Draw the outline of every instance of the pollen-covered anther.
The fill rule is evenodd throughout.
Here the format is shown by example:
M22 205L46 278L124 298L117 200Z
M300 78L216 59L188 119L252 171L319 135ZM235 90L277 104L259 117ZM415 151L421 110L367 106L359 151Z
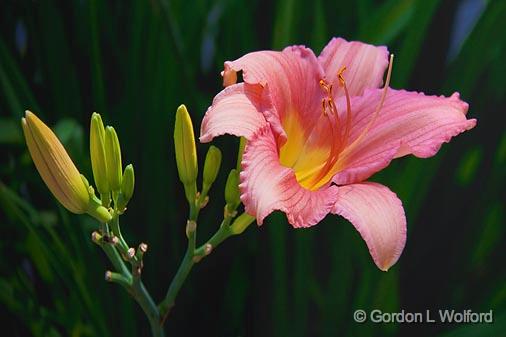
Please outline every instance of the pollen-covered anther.
M342 87L344 91L346 100L346 120L344 128L342 128L342 139L344 140L348 139L351 126L351 101L350 97L346 83L346 81L343 75L343 73L347 70L346 66L342 66L344 67L341 67L337 74L338 79L340 87ZM344 143L341 145L345 145Z
M345 86L345 80L343 76L343 74L346 70L347 69L346 66L342 66L338 72L337 74L339 81L339 82L341 86Z
M333 113L337 113L337 110L333 101L332 84L328 84L323 78L319 82L320 87L323 89L326 95L327 96L322 99L322 111L323 115L327 116L328 113L332 114Z

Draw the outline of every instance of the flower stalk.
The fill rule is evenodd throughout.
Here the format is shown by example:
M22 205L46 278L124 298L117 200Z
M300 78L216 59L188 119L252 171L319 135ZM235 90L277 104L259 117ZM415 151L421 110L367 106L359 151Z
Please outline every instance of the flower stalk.
M197 183L198 167L193 127L190 117L183 104L177 111L174 139L179 176L184 185L189 207L189 212L186 230L188 241L187 250L178 270L171 283L164 299L157 305L142 282L143 259L148 247L145 243L138 244L137 250L128 244L122 234L119 220L134 192L135 176L133 166L128 164L122 171L121 150L119 140L115 130L110 126L104 127L101 117L97 112L92 115L90 127L90 150L94 181L100 198L96 197L95 190L84 176L80 174L60 142L51 130L31 112L27 112L22 124L29 150L36 166L44 181L57 200L70 211L78 214L88 213L99 221L99 230L92 233L92 241L102 249L114 268L105 272L105 280L120 285L134 298L148 318L153 337L164 337L163 324L194 264L209 254L228 237L242 233L256 218L243 214L234 220L237 214L236 210L240 202L238 185L239 181L239 169L234 169L230 172L225 189L226 204L224 208L224 217L216 233L201 246L197 246L197 226L200 210L205 207L209 199L208 193L216 179L221 165L222 154L218 148L211 146L207 154L204 166L201 192L197 192ZM239 151L237 168L239 168L245 141L242 141Z

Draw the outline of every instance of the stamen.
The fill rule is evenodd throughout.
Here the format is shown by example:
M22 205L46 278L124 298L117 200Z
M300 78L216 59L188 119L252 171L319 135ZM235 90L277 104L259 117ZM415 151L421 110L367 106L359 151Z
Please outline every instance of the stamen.
M336 121L335 125L330 120L332 133L331 150L328 158L325 164L318 173L312 180L311 188L318 184L322 178L324 178L334 166L338 159L338 156L348 138L351 122L351 107L350 98L343 74L347 68L344 66L340 68L337 74L340 86L342 86L345 93L347 106L346 115L346 123L343 131L339 132L339 129L334 131L334 125L339 126L339 117L336 105L333 100L333 96L331 93L332 86L330 86L330 90L328 90L329 96L327 101L330 109L336 117ZM340 133L336 139L335 133ZM323 84L327 88L325 81ZM320 85L322 85L322 81L320 81Z
M362 132L353 143L348 146L343 152L341 157L343 157L355 148L357 147L367 134L370 129L375 122L378 116L381 109L382 109L386 96L391 77L392 68L393 64L394 54L391 54L388 69L387 75L385 83L380 101L377 107L373 116L367 125Z
M341 148L342 142L342 138L338 136L339 117L337 108L333 99L333 95L332 90L333 86L328 84L322 79L319 83L322 88L327 94L326 98L322 99L322 107L324 116L328 119L331 129L331 146L329 156L323 167L318 171L318 174L311 179L312 181L311 187L317 184L322 177L324 177L333 166L337 160L339 152ZM328 108L329 113L326 112Z
M327 95L328 96L322 99L322 110L324 115L327 115L327 105L330 112L331 113L335 113L337 110L333 108L332 94L332 90L333 86L332 85L327 83L325 80L321 79L319 82L320 85Z
M347 107L346 116L346 124L344 128L344 133L341 133L340 139L335 139L334 123L331 120L332 134L332 139L337 140L332 142L330 154L324 166L319 170L318 174L311 179L310 189L312 189L320 183L322 179L326 177L333 169L336 163L343 158L352 150L358 146L367 134L375 122L384 103L390 82L394 56L392 53L390 57L386 80L380 100L370 121L358 137L348 146L346 145L351 129L351 100L343 73L346 69L346 67L342 67L337 74L340 86L342 86L345 94ZM334 114L338 119L337 109L331 95L328 101L329 109L336 113ZM328 88L325 82L323 87ZM343 146L346 146L343 151Z
M321 79L319 82L320 86L326 91L327 95L331 92L332 85L327 84L325 80Z
M324 99L322 99L322 111L325 116L327 115L326 108L326 100Z
M339 71L337 75L339 80L340 85L343 87L345 93L347 109L346 112L346 124L344 129L343 140L343 146L349 136L349 134L351 127L351 106L350 97L343 74L347 67L343 66Z

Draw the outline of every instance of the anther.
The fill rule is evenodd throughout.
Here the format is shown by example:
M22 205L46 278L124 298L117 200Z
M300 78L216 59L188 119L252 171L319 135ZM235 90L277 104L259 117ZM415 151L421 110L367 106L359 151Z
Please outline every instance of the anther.
M343 85L344 85L345 81L343 75L344 71L346 71L346 66L342 66L344 67L341 67L337 74L337 75L339 79L340 84Z
M327 114L326 109L326 99L322 99L322 109L323 113L326 117Z

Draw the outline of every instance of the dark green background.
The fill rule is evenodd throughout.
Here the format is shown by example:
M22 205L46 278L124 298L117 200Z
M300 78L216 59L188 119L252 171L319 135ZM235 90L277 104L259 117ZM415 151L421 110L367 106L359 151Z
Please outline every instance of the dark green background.
M149 336L148 320L123 290L103 280L104 271L111 267L89 236L98 225L89 217L70 214L57 203L42 182L27 153L19 122L25 109L31 109L56 130L81 171L91 178L88 145L89 118L94 110L101 113L107 123L115 126L122 144L124 163L134 163L137 179L135 195L122 221L124 234L132 245L145 241L151 246L145 258L144 280L155 299L161 299L185 251L184 225L187 212L183 190L176 176L172 136L175 109L183 102L188 106L197 130L205 110L221 87L222 62L256 49L279 49L290 44L306 44L318 53L333 35L387 46L396 55L391 86L448 95L457 90L470 105L469 116L479 119L476 128L454 139L432 159L401 158L373 178L394 190L403 201L408 221L408 242L400 261L386 274L375 267L364 243L349 222L331 215L312 229L293 230L281 214L271 215L263 227L252 226L241 236L230 239L194 268L165 327L169 336L506 336L505 207L506 139L506 0L482 1L486 8L452 58L448 56L459 1L419 0L374 1L250 1L192 1L2 0L0 14L0 313L2 336ZM495 323L479 325L403 324L357 324L352 320L355 309L421 312L448 309L483 311L494 310ZM199 243L216 230L222 215L224 179L235 163L238 139L226 136L213 142L224 151L223 167L199 222ZM201 160L208 144L197 147Z

